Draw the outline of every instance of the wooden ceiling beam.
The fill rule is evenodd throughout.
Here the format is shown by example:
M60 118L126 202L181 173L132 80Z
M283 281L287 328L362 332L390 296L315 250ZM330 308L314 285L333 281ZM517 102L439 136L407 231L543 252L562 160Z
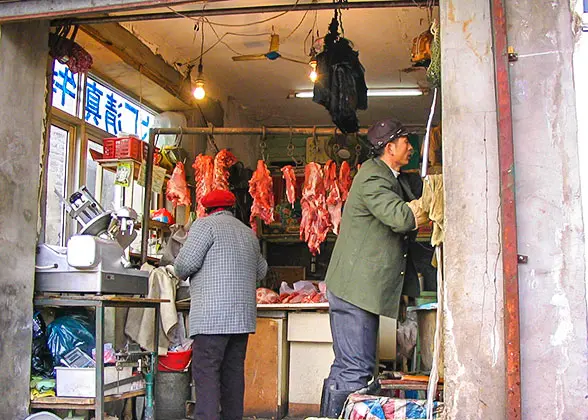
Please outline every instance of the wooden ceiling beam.
M80 28L86 33L119 57L126 63L161 87L166 91L191 107L196 106L192 95L190 83L180 72L164 61L162 57L155 54L133 34L117 23L108 23L97 25L84 25Z

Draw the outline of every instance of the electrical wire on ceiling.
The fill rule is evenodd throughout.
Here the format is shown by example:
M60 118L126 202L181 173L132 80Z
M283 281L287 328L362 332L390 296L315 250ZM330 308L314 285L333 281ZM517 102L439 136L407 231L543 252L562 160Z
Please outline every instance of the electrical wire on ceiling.
M312 27L307 34L305 38L303 43L303 47L305 52L310 51L316 41L314 37L314 32L317 26L318 15L318 11L315 11L315 14ZM311 44L309 48L307 48L307 42L309 38L312 36L311 40ZM317 29L317 39L319 38L319 34Z
M210 19L203 17L199 17L197 18L185 15L169 6L166 5L167 9L181 17L192 20L200 24L204 21L210 25L217 38L217 42L203 53L205 54L220 43L224 45L235 54L242 55L222 39L227 35L242 36L260 36L271 35L271 33L255 34L242 34L231 32L227 32L221 36L215 31L214 26L227 27L249 27L270 21L278 18L290 12L295 10L300 0L296 0L291 10L283 12L269 18L244 24L225 24L211 21ZM283 38L284 41L293 35L300 27L308 14L309 10L306 10L302 18L298 24L287 36ZM316 24L318 11L315 11L315 19L314 19L312 32ZM203 9L206 7L206 3ZM306 49L304 45L305 51L306 53Z
M259 21L251 22L244 24L225 24L217 22L208 21L209 24L217 26L226 27L245 27L252 26L270 21L278 18L292 11L296 10L297 5L298 5L300 0L296 0L291 10L284 11L276 15ZM168 9L179 16L190 19L194 20L198 18L193 18L185 15L175 10L171 6L166 6ZM205 3L203 10L207 7Z

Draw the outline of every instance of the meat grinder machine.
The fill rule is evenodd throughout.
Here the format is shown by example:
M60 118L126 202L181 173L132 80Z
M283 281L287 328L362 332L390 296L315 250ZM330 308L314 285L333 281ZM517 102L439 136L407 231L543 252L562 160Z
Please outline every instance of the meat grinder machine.
M136 239L135 222L138 214L132 209L123 207L115 211L105 211L84 185L66 200L60 196L68 215L78 222L81 228L79 233L70 238L66 247L54 246L42 243L37 246L35 274L35 290L41 292L113 294L147 294L149 273L132 268L124 250Z

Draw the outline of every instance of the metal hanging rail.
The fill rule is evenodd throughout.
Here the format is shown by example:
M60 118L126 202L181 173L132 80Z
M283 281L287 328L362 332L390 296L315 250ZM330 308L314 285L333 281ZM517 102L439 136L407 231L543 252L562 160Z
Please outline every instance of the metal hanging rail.
M259 13L275 13L293 11L331 10L336 8L347 9L390 8L399 7L403 8L414 7L425 7L431 5L430 0L411 0L407 1L385 0L379 1L363 1L339 3L330 2L328 3L313 3L282 5L271 5L265 6L204 9L174 12L148 13L69 19L58 19L50 21L52 26L95 24L126 22L154 20L175 19L185 17L202 17L232 15L254 14ZM432 4L437 5L439 1L436 1Z
M296 135L319 136L342 134L336 127L239 127L215 127L211 125L207 127L167 128L151 128L149 132L149 140L148 153L146 162L145 189L143 208L142 226L149 226L151 198L151 193L146 193L151 191L153 178L152 174L155 145L155 140L158 135L174 134L179 135L183 134L190 135L205 135L214 136L215 134L222 135L257 135L261 136L274 135ZM147 257L148 229L142 228L141 255L141 264L146 263ZM405 125L409 130L418 131L423 131L423 125ZM362 135L367 134L368 127L361 127L357 134Z

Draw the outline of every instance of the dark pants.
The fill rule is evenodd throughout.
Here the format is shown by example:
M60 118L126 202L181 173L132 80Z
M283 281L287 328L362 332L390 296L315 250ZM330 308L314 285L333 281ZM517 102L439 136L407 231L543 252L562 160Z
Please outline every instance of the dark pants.
M224 334L222 335L198 335L191 337L194 339L193 346L192 371L196 391L195 420L241 420L243 416L244 386L244 364L248 339L248 334Z
M331 368L329 376L326 382L329 387L334 385L334 389L344 391L355 391L365 387L373 376L376 364L376 351L379 323L379 316L364 310L328 292L330 322L335 358Z

